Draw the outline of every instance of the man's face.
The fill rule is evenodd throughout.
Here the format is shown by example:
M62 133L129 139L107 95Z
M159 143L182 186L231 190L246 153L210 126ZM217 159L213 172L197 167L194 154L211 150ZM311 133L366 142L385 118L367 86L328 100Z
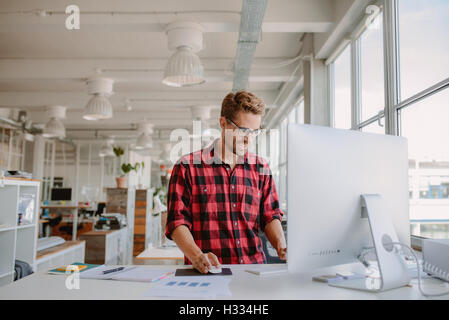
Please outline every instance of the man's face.
M255 139L248 136L243 136L239 134L238 128L228 121L225 117L220 117L220 126L222 130L222 137L228 149L232 150L233 153L239 156L243 156L247 152L249 143L250 143ZM248 112L239 112L232 120L238 127L251 129L252 130L260 129L262 116L258 115Z

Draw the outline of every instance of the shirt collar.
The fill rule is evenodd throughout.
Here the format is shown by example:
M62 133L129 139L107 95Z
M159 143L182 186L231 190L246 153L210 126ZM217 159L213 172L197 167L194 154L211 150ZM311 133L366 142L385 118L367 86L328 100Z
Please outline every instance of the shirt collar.
M212 144L202 150L202 157L204 162L210 164L223 164L225 163L219 156L215 151L217 147L218 149L222 145L217 143L221 140L219 139L215 139ZM243 156L239 156L237 162L237 164L241 164L249 162L248 161L248 152L246 152Z

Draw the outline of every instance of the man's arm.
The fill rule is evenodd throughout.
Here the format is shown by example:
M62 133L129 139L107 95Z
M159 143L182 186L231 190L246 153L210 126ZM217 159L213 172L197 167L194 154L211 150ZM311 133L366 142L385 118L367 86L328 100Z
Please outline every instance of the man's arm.
M268 239L277 252L278 255L281 260L286 260L286 242L284 232L281 223L278 219L273 219L272 221L267 224L264 231Z
M190 231L185 225L181 225L176 227L172 233L172 238L176 243L181 250L185 255L192 263L193 267L202 273L207 273L210 269L212 265L220 268L220 264L218 258L211 252L204 254L201 250L196 244Z

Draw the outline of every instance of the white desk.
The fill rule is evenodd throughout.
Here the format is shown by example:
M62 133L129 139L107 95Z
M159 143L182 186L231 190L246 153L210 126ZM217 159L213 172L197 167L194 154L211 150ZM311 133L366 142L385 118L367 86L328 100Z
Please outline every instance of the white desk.
M184 264L184 255L182 251L177 247L152 247L150 243L150 246L138 255L135 259L142 260L168 260L173 261L179 264Z
M420 294L417 285L417 280L412 280L413 287L404 287L381 293L371 293L353 290L331 287L324 283L318 283L311 280L311 274L281 274L262 277L243 271L248 268L260 268L264 269L279 268L279 265L229 265L233 272L230 288L233 297L223 297L223 299L264 299L268 300L285 299L357 299L361 300L370 299L427 299ZM155 299L150 297L144 297L144 293L155 284L117 281L80 279L80 290L68 290L65 286L66 275L49 275L44 272L40 272L0 288L0 299L120 299ZM437 280L427 278L424 282L424 289L428 291L437 291L448 290L448 286ZM349 270L341 266L336 268L321 270L318 274ZM162 267L168 270L174 270L180 266L171 265ZM449 299L449 295L442 297L433 299ZM144 266L150 268L160 268L163 266Z

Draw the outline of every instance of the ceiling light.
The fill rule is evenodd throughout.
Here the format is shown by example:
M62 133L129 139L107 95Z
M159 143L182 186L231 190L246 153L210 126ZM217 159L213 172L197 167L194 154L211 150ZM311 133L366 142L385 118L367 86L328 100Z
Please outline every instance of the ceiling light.
M166 30L168 41L168 48L175 51L168 61L164 73L163 83L169 86L176 87L190 86L200 84L205 82L203 74L204 69L200 59L196 53L202 49L203 45L203 35L204 29L200 24L191 22L176 22L169 25Z
M153 147L153 142L151 136L146 134L142 134L138 137L137 142L135 148L136 149L141 150L145 149L149 149Z
M112 79L96 76L88 79L87 81L88 89L88 93L94 96L88 101L88 102L85 108L83 118L87 120L103 120L107 119L112 118L113 114L112 106L108 98L113 92L113 85L114 81Z
M140 150L149 149L153 147L153 142L151 136L153 132L153 126L152 124L147 122L143 122L138 125L138 129L137 130L140 134L137 140L135 148L136 149Z
M112 143L113 145L113 140L109 139L108 139L105 144L104 144L100 147L99 154L100 157L114 157L115 155L114 153Z
M42 135L46 138L64 138L66 134L65 128L61 120L65 118L66 111L66 107L60 106L52 106L47 109L47 115L51 118L45 125L43 129L43 133Z
M85 108L83 119L94 121L99 120L103 120L107 119L112 118L113 114L112 106L109 100L103 94L97 93L89 100Z

